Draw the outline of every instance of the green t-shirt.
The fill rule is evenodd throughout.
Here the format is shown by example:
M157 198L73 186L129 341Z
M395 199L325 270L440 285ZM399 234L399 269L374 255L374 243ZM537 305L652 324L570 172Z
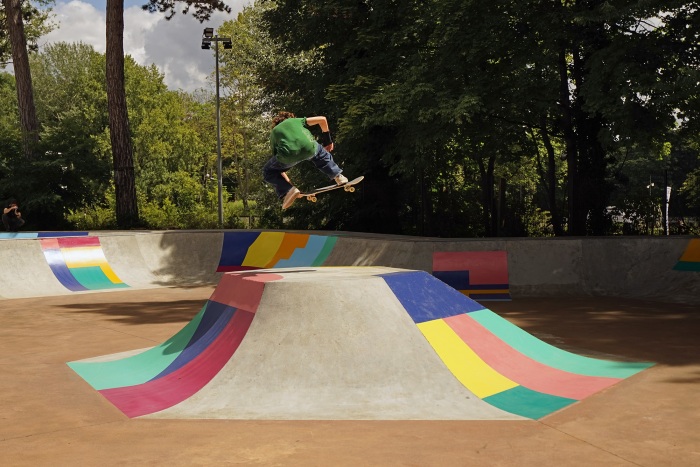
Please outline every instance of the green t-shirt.
M273 154L282 163L289 164L298 162L309 159L315 155L317 148L317 142L306 126L306 118L289 118L276 125L273 129L270 136L270 141Z

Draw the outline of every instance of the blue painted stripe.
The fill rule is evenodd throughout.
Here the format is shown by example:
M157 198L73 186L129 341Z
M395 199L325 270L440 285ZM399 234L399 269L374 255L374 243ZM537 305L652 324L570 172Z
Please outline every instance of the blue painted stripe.
M433 276L444 282L454 288L458 290L470 289L469 275L469 271L433 271Z
M220 267L233 266L240 266L243 262L250 246L256 241L260 234L259 232L224 232L224 236L219 264Z
M483 306L422 270L413 272L404 272L381 275L406 310L416 323L420 323L484 309Z
M84 291L89 290L81 284L72 274L66 264L60 249L45 249L43 252L49 266L56 277L60 281L63 286L72 291Z
M38 238L42 238L65 237L88 236L90 232L38 232Z
M297 248L290 257L289 259L280 260L275 264L274 268L299 267L311 266L324 248L326 241L326 237L314 235L310 235L306 245L304 248Z
M211 300L206 303L206 309L197 329L186 346L174 360L161 372L152 378L151 381L165 376L185 366L203 352L216 339L232 318L236 310L235 308Z

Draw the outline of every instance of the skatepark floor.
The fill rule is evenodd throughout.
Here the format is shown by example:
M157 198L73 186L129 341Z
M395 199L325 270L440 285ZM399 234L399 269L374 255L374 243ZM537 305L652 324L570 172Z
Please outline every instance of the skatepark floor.
M213 287L120 291L0 301L0 466L222 465L363 465L594 466L700 466L700 310L695 306L616 298L516 298L510 302L483 302L485 306L550 344L583 355L609 359L656 362L656 365L570 407L536 421L278 421L129 419L69 368L65 362L154 346L168 339L192 319L212 293Z

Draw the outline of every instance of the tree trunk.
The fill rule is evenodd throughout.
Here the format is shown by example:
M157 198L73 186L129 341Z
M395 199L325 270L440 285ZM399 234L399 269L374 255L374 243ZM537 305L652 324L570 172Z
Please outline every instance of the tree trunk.
M566 55L566 49L562 46L559 52L558 62L559 80L559 101L561 116L561 126L565 143L565 147L567 164L567 187L568 209L568 233L571 235L581 235L585 234L585 224L583 227L583 232L577 221L579 217L577 201L578 183L578 172L577 167L578 157L578 153L572 105L572 99L569 89L569 76Z
M540 129L544 146L547 152L548 162L546 173L546 180L545 185L547 192L548 205L552 218L553 231L556 236L561 236L563 233L562 222L556 202L556 190L557 186L556 169L556 156L555 151L548 133L546 117L542 115Z
M480 157L477 160L480 171L482 199L482 223L486 237L490 237L495 235L496 226L494 222L497 222L494 215L495 211L494 182L495 156L490 156L486 165L484 163L484 158Z
M107 0L106 33L106 78L111 147L113 155L114 178L116 198L116 212L117 224L120 229L129 229L138 225L139 219L135 185L135 179L132 147L129 126L125 90L123 40L124 23L123 18L124 0Z
M10 40L18 101L18 105L23 142L23 149L25 157L30 160L35 159L39 137L39 126L34 101L32 80L30 71L21 5L21 0L3 0L6 18L8 34Z

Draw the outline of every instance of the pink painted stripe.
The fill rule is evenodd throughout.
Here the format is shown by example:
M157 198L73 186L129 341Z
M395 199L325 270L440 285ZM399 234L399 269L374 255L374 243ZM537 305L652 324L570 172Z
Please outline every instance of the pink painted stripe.
M508 345L467 314L462 314L443 319L464 342L478 354L480 358L500 374L529 389L547 394L574 399L581 400L622 380L618 378L597 377L581 375L564 371L545 365L522 354Z
M59 249L60 249L59 243L57 238L50 238L48 239L42 239L40 240L42 248L42 250Z
M58 239L58 243L61 248L83 247L90 246L101 246L100 243L99 237L63 237Z
M161 378L137 385L98 391L126 415L131 418L145 415L167 409L192 396L208 383L230 359L238 347L249 328L255 315L248 311L237 310L228 324L216 340L195 358L185 366Z
M255 313L259 305L266 282L274 281L283 279L282 275L271 273L245 272L230 273L225 273L211 296L210 300Z

